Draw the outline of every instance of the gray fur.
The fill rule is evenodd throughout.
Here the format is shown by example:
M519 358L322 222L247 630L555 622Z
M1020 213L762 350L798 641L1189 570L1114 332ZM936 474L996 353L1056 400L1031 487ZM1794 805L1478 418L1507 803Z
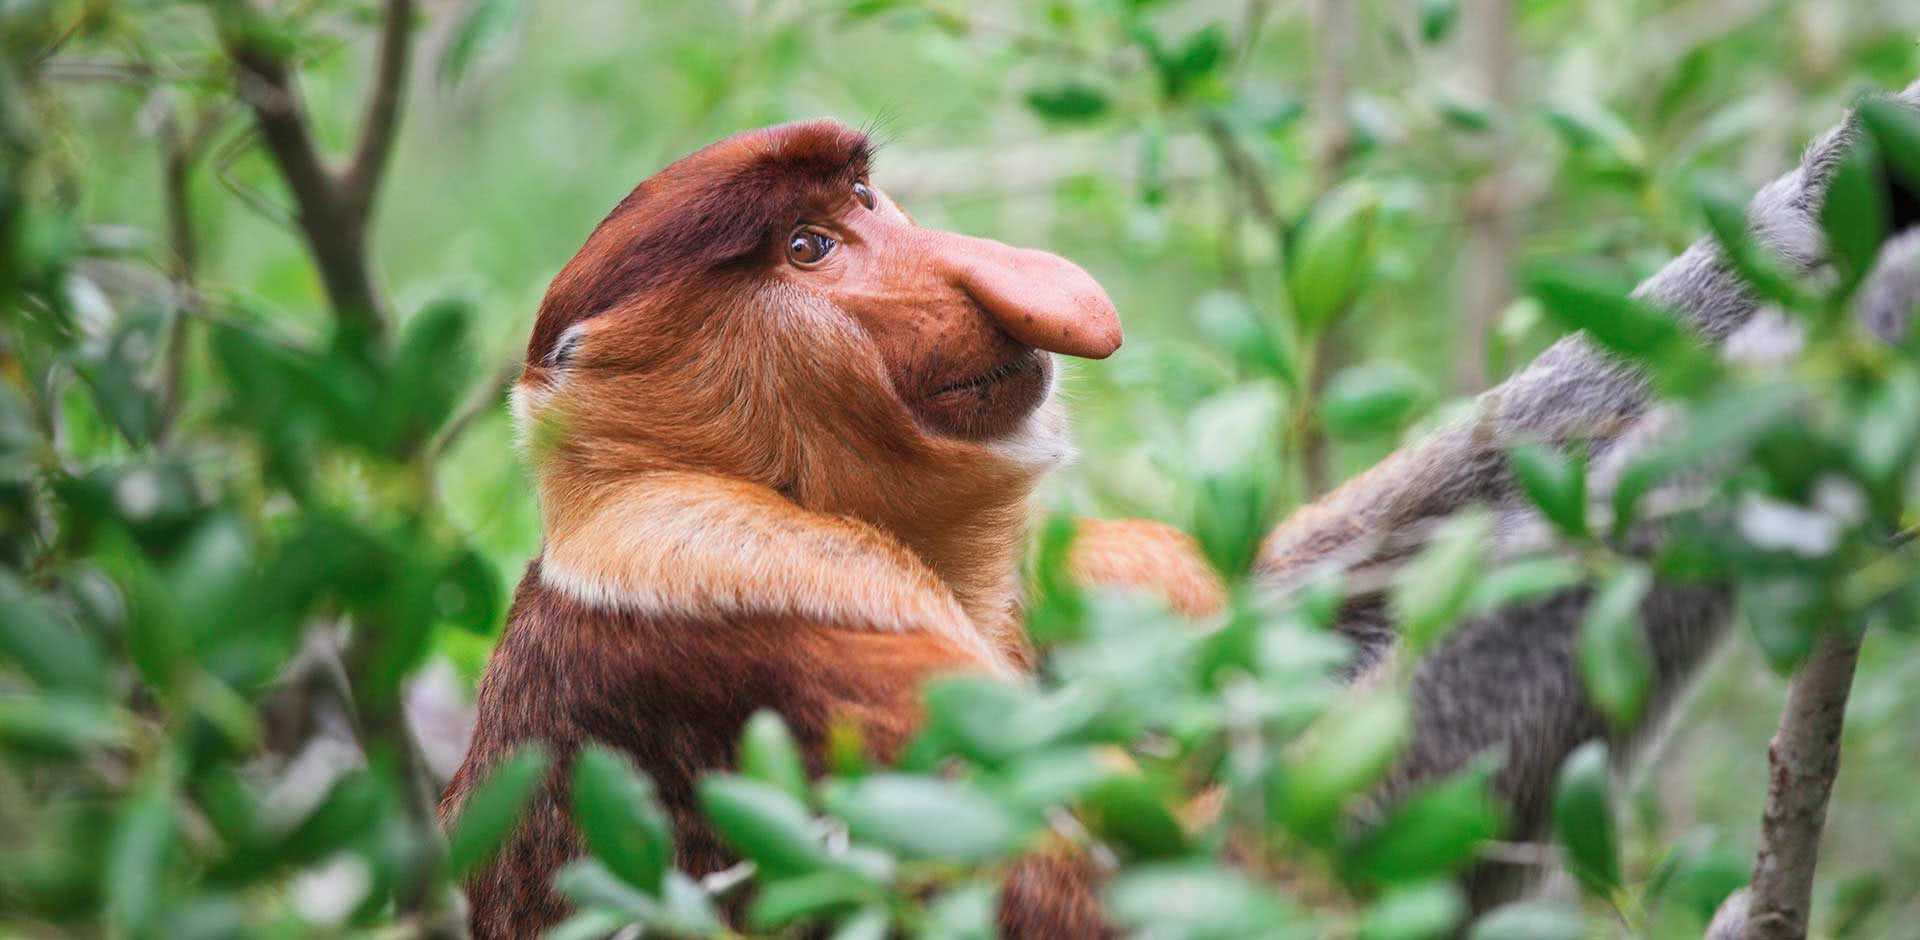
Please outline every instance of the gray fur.
M1378 573L1419 549L1435 521L1472 504L1493 510L1499 546L1510 551L1543 525L1509 478L1504 453L1514 441L1588 442L1596 504L1603 506L1622 467L1664 433L1666 417L1651 405L1644 376L1575 335L1555 344L1517 375L1478 398L1478 418L1410 446L1280 526L1262 554L1261 575L1282 591L1329 567ZM1588 594L1579 590L1468 620L1415 668L1412 683L1414 734L1408 753L1382 793L1388 800L1491 751L1505 754L1496 785L1512 806L1515 838L1533 838L1543 826L1553 776L1564 756L1584 740L1606 736L1623 761L1637 748L1645 728L1613 735L1589 705L1574 662L1574 645ZM1732 349L1790 349L1797 340L1776 321L1756 317L1762 306L1737 278L1711 240L1701 240L1640 286L1635 295L1674 311L1705 339ZM1817 215L1834 168L1860 134L1852 118L1810 145L1798 167L1759 191L1749 209L1749 224L1759 240L1801 274L1816 272L1825 253ZM1640 610L1658 664L1648 726L1676 699L1724 632L1731 601L1724 590L1657 583ZM1902 337L1920 295L1919 229L1889 244L1859 303L1862 321L1881 336ZM1389 658L1398 635L1378 590L1350 598L1338 628L1358 646L1354 672L1363 683ZM1535 874L1488 863L1468 878L1469 895L1477 911L1510 898ZM1651 551L1658 532L1637 535L1629 550ZM1920 81L1895 98L1920 109Z

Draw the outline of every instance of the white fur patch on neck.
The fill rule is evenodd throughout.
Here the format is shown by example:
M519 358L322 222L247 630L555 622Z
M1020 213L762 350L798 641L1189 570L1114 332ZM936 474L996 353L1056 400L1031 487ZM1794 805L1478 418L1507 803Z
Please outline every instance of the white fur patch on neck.
M588 606L659 616L708 620L751 615L790 615L833 626L887 632L929 632L949 640L996 674L1013 676L1017 671L969 618L950 589L905 547L875 528L856 521L804 510L762 486L692 473L656 473L635 479L588 510L557 522L551 512L540 569L542 583Z

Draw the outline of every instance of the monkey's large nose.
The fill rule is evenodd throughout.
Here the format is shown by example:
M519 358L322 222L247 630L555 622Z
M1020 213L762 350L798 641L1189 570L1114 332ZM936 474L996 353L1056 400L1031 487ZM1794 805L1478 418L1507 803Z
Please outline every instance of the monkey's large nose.
M980 304L1002 329L1019 342L1055 353L1093 359L1107 358L1122 344L1122 332L1115 307L1103 288L1083 269L1068 260L1043 251L1015 248L993 240L941 233L950 239L941 253L950 277Z

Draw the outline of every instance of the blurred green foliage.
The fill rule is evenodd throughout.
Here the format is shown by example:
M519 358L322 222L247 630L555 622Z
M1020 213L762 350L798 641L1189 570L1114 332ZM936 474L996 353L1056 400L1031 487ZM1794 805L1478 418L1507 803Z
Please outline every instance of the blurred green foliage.
M1167 519L1194 532L1217 567L1237 580L1271 521L1311 494L1316 459L1337 479L1460 409L1458 362L1483 358L1496 377L1570 329L1644 365L1690 431L1629 468L1604 518L1589 506L1583 456L1520 447L1513 466L1567 552L1484 571L1485 518L1456 519L1398 582L1393 600L1415 649L1431 647L1459 617L1592 579L1599 592L1580 633L1579 668L1598 706L1623 723L1642 710L1651 665L1634 617L1651 572L1608 548L1658 483L1712 455L1730 469L1712 499L1808 503L1824 474L1847 479L1865 499L1819 558L1742 542L1709 525L1687 559L1737 583L1752 642L1709 676L1665 758L1622 794L1593 750L1562 767L1553 827L1587 900L1510 907L1481 922L1475 937L1696 934L1722 896L1744 882L1780 681L1823 629L1912 625L1920 595L1905 543L1920 409L1920 360L1846 330L1845 304L1887 233L1880 175L1919 172L1920 128L1897 110L1867 113L1876 147L1842 169L1825 216L1842 277L1800 284L1744 237L1737 184L1772 176L1861 89L1901 86L1920 71L1920 10L1897 0L1530 0L1515 4L1516 89L1494 94L1477 77L1475 3L1425 0L1356 2L1350 66L1332 111L1313 91L1323 46L1301 4L1183 0L692 2L436 2L417 17L408 115L372 230L371 255L398 325L385 340L339 329L212 25L223 3L14 0L0 14L0 931L30 935L219 936L445 929L450 879L486 860L549 770L544 754L523 752L482 784L444 838L432 821L432 772L405 732L406 681L433 657L476 677L539 524L498 398L547 280L625 189L675 156L740 128L823 113L872 124L887 142L876 178L924 222L1061 250L1105 282L1129 325L1126 352L1069 378L1083 458L1046 493L1048 506ZM1116 922L1155 936L1447 937L1465 912L1450 878L1503 830L1483 765L1436 783L1362 825L1350 810L1405 744L1409 718L1398 686L1345 692L1330 677L1343 649L1326 632L1338 585L1306 591L1278 609L1241 588L1218 630L1196 634L1126 599L1078 594L1059 571L1070 524L1062 514L1037 539L1033 631L1056 649L1035 688L953 679L929 688L927 728L897 769L869 768L849 744L813 784L776 716L749 724L738 773L708 778L700 801L717 831L754 866L753 931L832 923L842 937L983 935L1004 860L1077 826L1119 866L1105 899ZM1920 825L1906 773L1920 755L1910 642L1867 647L1817 900L1831 936L1886 936L1920 911ZM671 832L647 782L614 753L574 761L571 811L593 852L556 881L580 909L560 934L593 937L635 921L669 934L719 931L715 889L671 868ZM1812 339L1795 366L1761 376L1721 366L1678 324L1623 291L1702 231L1714 232L1754 287L1804 318ZM343 0L283 5L256 39L294 62L318 140L331 151L351 143L378 4ZM1481 335L1467 309L1459 233L1479 223L1489 179L1512 226L1502 267L1538 273ZM1217 786L1218 819L1194 823L1190 803Z

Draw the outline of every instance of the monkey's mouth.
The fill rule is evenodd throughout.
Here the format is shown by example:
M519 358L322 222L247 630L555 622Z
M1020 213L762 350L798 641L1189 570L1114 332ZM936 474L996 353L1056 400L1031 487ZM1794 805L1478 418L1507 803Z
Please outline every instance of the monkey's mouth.
M928 428L940 434L974 440L989 439L1013 430L1042 403L1049 387L1052 367L1049 355L1037 349L1022 346L1014 354L981 371L933 383L931 390L911 403L917 418Z

